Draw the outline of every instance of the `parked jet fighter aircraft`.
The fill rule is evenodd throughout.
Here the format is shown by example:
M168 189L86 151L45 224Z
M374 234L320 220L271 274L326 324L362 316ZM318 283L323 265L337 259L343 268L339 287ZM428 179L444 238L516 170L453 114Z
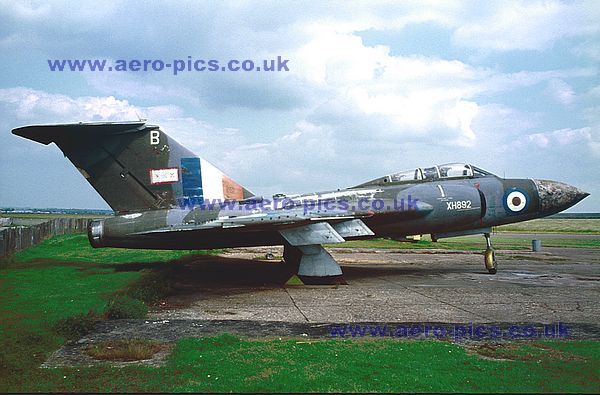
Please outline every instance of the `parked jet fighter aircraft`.
M12 130L14 134L45 144L55 143L116 213L114 217L92 222L87 230L92 247L115 247L153 249L205 249L231 247L284 245L284 262L297 266L297 273L305 278L330 279L343 274L340 267L322 245L360 238L386 237L397 238L418 234L431 234L433 240L468 234L483 234L487 242L485 265L489 273L496 274L497 264L490 240L491 227L543 217L565 210L589 195L573 186L554 181L525 179L504 179L469 164L453 163L390 174L347 189L289 196L276 194L271 200L256 196L205 160L180 145L157 126L141 122L89 123L25 126Z

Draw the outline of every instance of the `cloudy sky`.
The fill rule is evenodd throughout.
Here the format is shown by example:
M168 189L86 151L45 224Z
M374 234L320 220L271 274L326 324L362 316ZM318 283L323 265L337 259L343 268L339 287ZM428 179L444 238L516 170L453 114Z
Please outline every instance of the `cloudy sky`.
M502 176L552 179L567 182L593 193L574 210L600 212L600 5L595 1L514 1L290 2L140 2L0 1L0 206L84 208L109 208L54 145L45 146L10 135L11 128L29 124L147 119L257 194L309 192L350 186L395 171L453 161L472 163ZM110 61L140 59L185 60L189 57L225 63L231 59L288 59L289 71L271 72L180 72L165 71L92 72L50 71L47 59L106 59Z

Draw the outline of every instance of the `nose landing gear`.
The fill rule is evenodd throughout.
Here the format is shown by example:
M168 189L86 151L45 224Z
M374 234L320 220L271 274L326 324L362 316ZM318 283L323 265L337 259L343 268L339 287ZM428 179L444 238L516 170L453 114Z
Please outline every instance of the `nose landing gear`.
M484 260L486 268L490 274L497 274L497 262L494 250L491 243L490 233L483 233L486 240L487 247L484 254Z

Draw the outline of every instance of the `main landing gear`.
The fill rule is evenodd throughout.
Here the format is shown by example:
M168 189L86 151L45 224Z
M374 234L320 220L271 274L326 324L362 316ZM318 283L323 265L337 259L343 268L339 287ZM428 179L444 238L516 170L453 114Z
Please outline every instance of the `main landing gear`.
M487 246L485 251L484 258L485 266L490 274L497 274L497 262L494 250L491 243L490 233L484 233L484 238L485 236Z

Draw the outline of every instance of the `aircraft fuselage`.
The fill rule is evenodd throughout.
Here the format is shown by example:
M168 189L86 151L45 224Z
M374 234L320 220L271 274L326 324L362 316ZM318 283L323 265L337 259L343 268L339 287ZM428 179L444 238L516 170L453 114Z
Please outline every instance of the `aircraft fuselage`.
M286 243L279 231L288 224L295 227L300 223L310 224L320 220L334 224L360 218L374 235L344 236L345 240L379 237L399 237L418 234L431 234L435 237L440 236L464 234L479 230L481 234L491 227L543 217L562 211L588 195L569 185L551 181L524 179L502 179L492 175L411 183L384 184L284 197L280 199L212 202L194 207L188 206L122 215L92 223L88 237L94 247L152 248L161 249L201 249L274 245Z

